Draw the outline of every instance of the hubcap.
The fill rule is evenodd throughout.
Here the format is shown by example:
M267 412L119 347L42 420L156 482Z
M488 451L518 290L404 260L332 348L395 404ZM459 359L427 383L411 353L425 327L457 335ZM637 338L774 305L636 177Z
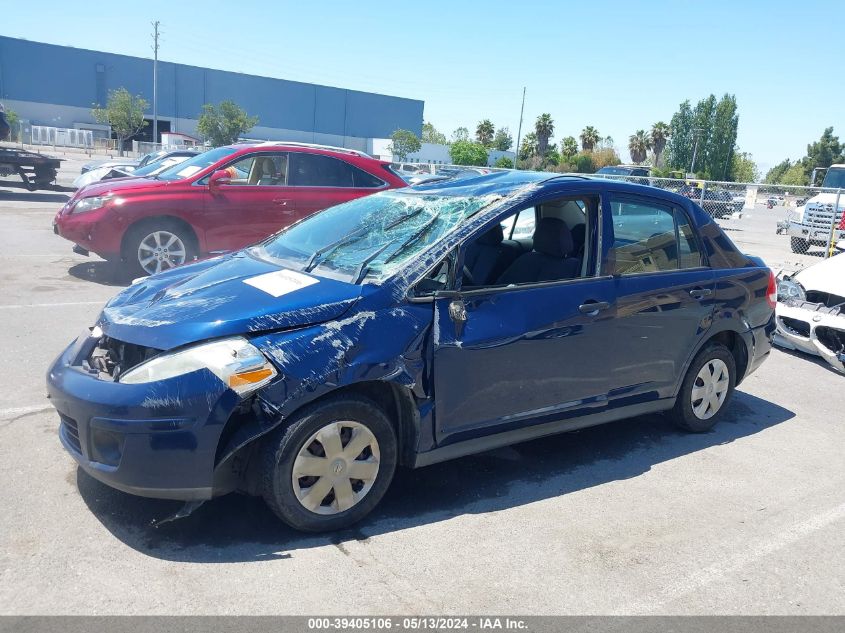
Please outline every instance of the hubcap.
M154 274L182 264L186 261L186 248L182 240L176 235L168 231L163 230L150 233L140 242L137 255L140 266L149 274Z
M712 359L703 366L696 377L691 393L691 403L694 414L700 419L705 420L711 418L719 411L728 393L729 381L729 371L727 366L721 359Z
M361 501L372 488L379 470L380 456L378 443L372 432L365 426L353 421L341 421L328 424L315 433L303 444L293 464L292 477L293 489L298 500L309 511L323 515L331 515L346 511Z

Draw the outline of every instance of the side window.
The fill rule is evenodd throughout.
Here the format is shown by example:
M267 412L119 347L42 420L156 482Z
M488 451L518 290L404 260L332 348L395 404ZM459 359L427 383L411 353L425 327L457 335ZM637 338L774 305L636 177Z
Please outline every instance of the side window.
M342 161L329 156L300 152L296 152L291 154L291 169L288 184L292 186L335 187L354 187L352 166Z
M675 211L675 217L678 228L680 268L694 268L702 265L701 254L698 247L694 232L686 216L681 210L676 208Z
M224 169L229 172L231 180L230 185L242 186L246 185L265 186L282 186L286 185L288 155L283 153L276 154L262 153L247 156L228 165Z
M385 182L371 174L355 166L350 166L353 178L353 186L357 188L378 188L384 186Z
M612 248L615 262L612 273L620 275L677 270L701 265L700 255L692 228L683 212L655 204L614 200L610 203L614 230L614 242Z
M525 209L501 222L502 227L505 239L511 239L515 240L526 239L530 239L533 237L536 220L536 214L535 210L532 206L531 208Z

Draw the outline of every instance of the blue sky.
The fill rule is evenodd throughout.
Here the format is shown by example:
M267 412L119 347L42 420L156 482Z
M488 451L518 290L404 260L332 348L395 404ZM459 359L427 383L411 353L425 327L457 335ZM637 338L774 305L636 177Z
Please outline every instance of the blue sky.
M523 85L527 88L523 134L541 112L550 112L555 122L555 141L592 124L604 135L611 135L625 159L628 135L661 119L667 122L682 100L729 92L737 95L740 117L738 146L752 154L764 170L786 157L799 158L828 125L845 139L845 83L842 68L845 1L637 1L450 1L395 2L207 0L202 2L146 0L139 3L93 3L84 11L79 2L39 0L37 12L27 3L2 3L3 35L151 58L151 19L162 21L161 58L169 61L415 98L425 100L425 118L448 135L461 124L473 130L482 117L509 128L516 138Z

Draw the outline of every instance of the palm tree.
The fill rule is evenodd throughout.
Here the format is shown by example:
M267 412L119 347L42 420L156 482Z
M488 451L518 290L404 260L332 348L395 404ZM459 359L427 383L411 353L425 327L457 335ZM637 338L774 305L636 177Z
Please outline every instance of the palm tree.
M638 130L635 134L630 136L629 141L629 151L633 162L639 164L646 160L648 152L651 146L651 140L644 130Z
M661 156L664 150L671 132L670 126L661 121L654 124L650 131L650 139L655 158L655 166L660 167L660 162Z
M535 132L537 139L537 152L539 156L544 157L548 148L548 143L554 132L554 123L549 113L542 113L537 119L535 123Z
M476 135L477 141L486 147L491 146L493 141L495 130L494 126L488 118L478 123L476 130Z
M583 150L587 152L591 152L601 139L600 135L594 127L590 126L586 126L582 131L579 138L580 138Z
M566 136L561 142L561 155L568 158L573 156L577 153L578 149L577 142L575 138L571 136Z

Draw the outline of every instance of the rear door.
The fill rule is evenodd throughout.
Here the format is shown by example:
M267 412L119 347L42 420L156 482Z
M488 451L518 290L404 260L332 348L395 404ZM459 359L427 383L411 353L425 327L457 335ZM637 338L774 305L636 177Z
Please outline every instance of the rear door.
M298 219L295 201L287 184L288 156L287 152L257 152L238 158L222 169L230 171L231 182L209 191L206 200L206 236L209 251L225 251L236 250L259 241L280 230Z
M316 212L343 202L367 195L385 187L386 183L380 179L340 159L331 156L303 151L291 152L288 183L291 187L291 192L299 217L305 217Z
M615 361L609 368L611 381L615 386L610 399L627 398L641 401L671 396L688 358L709 327L714 307L714 273L707 265L691 223L684 210L658 199L616 195L610 198L611 242L605 266L614 279L616 300Z

